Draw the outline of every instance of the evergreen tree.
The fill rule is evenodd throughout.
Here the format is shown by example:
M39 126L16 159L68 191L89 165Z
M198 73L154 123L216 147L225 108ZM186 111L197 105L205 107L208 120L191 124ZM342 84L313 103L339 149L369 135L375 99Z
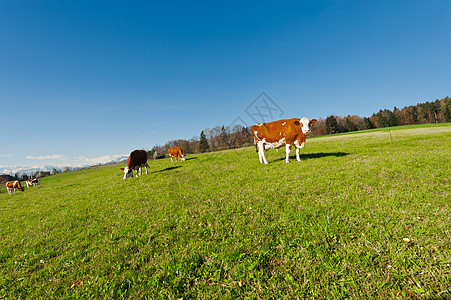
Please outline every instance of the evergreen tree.
M230 140L229 135L226 130L224 126L222 126L220 134L220 141L222 145L222 149L229 149L231 143Z
M379 127L388 127L389 125L387 118L385 116L383 111L381 109L377 114L377 122L378 120Z
M154 146L151 150L147 151L147 154L148 158L153 157L153 156L156 151L155 147Z
M441 108L440 104L440 100L437 99L436 101L431 103L431 108L435 123L439 123L439 116Z
M369 118L365 117L364 119L364 123L365 129L373 129L377 127L373 124Z
M242 146L244 146L251 145L253 142L253 136L251 132L251 129L247 127L243 127L242 130L242 134L244 138L244 142Z
M418 110L417 106L413 106L412 109L412 114L413 120L415 123L416 124L420 123L419 122L418 115Z
M344 127L347 132L356 131L358 130L357 127L352 121L350 116L346 117L345 120Z
M203 130L200 135L199 146L199 152L203 153L209 151L209 144L206 136Z
M389 110L385 110L385 112L388 117L387 122L388 122L388 126L399 126L400 124L399 118L395 115L395 113ZM395 109L396 111L396 106Z
M444 106L442 108L443 113L445 117L445 122L447 122L451 121L451 97L450 99L447 95L443 100L444 100Z
M338 123L335 117L331 115L332 116L327 117L326 120L326 131L329 135L330 134L338 133L339 131Z

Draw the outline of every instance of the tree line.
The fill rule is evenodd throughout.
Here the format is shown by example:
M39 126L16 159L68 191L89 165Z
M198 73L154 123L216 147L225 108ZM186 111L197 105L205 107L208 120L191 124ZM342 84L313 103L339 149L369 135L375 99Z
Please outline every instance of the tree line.
M357 115L349 115L345 117L332 115L325 119L319 118L317 122L312 128L310 136L314 137L331 134L349 132L370 129L406 125L451 122L451 100L448 96L442 99L410 106L399 109L396 107L392 110L387 109L381 110L369 117L361 117ZM186 153L200 153L240 148L253 145L253 137L250 128L240 125L236 125L232 128L221 126L217 126L211 129L203 129L198 137L194 137L188 140L184 139L171 140L164 145L156 145L148 152L149 158L160 158L167 157L167 150L172 147L178 146Z
M151 158L162 158L167 156L167 152L169 148L178 146L182 149L184 153L201 153L231 149L234 149L253 145L253 137L250 128L240 125L236 125L231 128L224 126L217 126L211 129L206 129L201 132L199 137L194 137L189 140L182 139L172 140L162 146L156 145L152 150L148 151L148 156Z
M312 129L311 136L320 136L328 134L341 133L370 129L407 125L451 122L451 98L447 97L430 102L420 103L416 105L407 106L401 109L396 107L392 110L387 109L381 110L370 117L361 117L356 115L343 117L333 115L329 116L325 119L319 119Z

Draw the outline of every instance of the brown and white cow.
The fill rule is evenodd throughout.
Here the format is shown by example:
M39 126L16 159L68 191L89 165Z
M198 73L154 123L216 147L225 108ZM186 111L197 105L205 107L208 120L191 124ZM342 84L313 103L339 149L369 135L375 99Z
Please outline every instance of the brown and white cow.
M6 182L6 188L9 194L11 195L11 191L14 190L14 195L17 188L20 191L24 191L24 189L20 184L20 182L16 180L17 181L10 181Z
M120 169L124 171L124 175L123 179L134 176L133 175L133 171L135 168L136 172L136 177L143 174L142 173L142 167L146 167L146 174L148 174L147 154L148 153L144 150L135 150L130 153L127 164L127 167L123 168Z
M37 186L38 182L39 181L35 178L31 178L31 179L26 180L26 185L28 189L31 186Z
M297 118L285 119L266 123L262 123L254 125L251 128L254 138L254 143L259 156L260 163L268 164L264 152L266 150L272 148L278 149L284 145L286 145L286 163L289 163L289 157L293 143L296 148L296 157L297 161L300 161L299 151L305 146L306 137L310 132L310 126L316 123L317 119L310 120L304 116L302 119Z
M173 157L175 157L177 162L178 162L178 157L182 158L181 159L181 161L185 161L184 155L180 147L173 147L169 149L168 148L168 152L170 156L171 160L172 163L173 161Z

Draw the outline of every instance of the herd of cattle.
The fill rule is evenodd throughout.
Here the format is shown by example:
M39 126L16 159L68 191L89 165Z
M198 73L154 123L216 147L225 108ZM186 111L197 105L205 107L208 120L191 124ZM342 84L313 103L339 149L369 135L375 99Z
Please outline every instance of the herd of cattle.
M300 150L304 147L307 135L310 133L310 127L316 123L316 119L309 120L308 118L304 117L300 119L296 118L286 119L265 123L254 124L251 129L254 139L254 144L259 157L260 163L268 164L263 151L273 148L277 149L285 145L286 147L286 163L289 163L289 157L292 145L296 146L296 159L300 162ZM148 174L147 153L143 150L135 150L130 153L126 167L121 169L124 173L123 179L133 176L133 170L136 170L136 177L141 175L143 166ZM184 155L180 147L173 147L168 150L172 163L175 156L177 162L179 156L183 162L185 160Z
M15 195L16 189L20 191L24 191L24 188L23 188L18 180L14 180L16 181L9 181L5 183L8 194L9 193L10 195L13 190ZM26 181L27 188L31 186L35 186L38 184L38 180L36 178L32 178L27 180Z
M289 157L292 145L296 147L296 159L300 162L300 150L304 147L307 135L310 133L310 127L316 123L316 119L309 120L308 118L304 117L300 119L296 118L286 119L265 123L254 124L251 129L254 139L255 148L259 158L260 163L268 164L264 152L265 151L272 148L277 149L285 145L286 147L286 158L285 162L289 164ZM136 177L142 174L142 168L146 168L146 174L148 174L147 152L144 150L135 150L130 153L126 167L121 169L124 173L123 179L133 176L133 170L136 170ZM182 162L186 160L180 147L173 147L168 150L172 163L174 157L178 163L179 156ZM6 182L6 187L9 194L17 189L24 192L24 188L20 184L18 180ZM30 179L26 181L27 187L38 185L37 179Z

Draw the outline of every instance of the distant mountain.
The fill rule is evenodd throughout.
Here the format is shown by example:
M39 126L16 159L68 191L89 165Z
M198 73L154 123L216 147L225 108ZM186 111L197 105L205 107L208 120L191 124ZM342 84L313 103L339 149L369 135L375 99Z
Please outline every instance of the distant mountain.
M40 171L49 172L54 168L58 170L62 168L58 166L45 165L45 166L26 167L24 166L4 167L0 167L0 174L10 174L8 175L22 174L33 175L35 172Z
M30 166L22 166L4 167L0 166L0 174L7 174L11 175L20 174L33 175L38 171L51 172L54 168L60 171L67 167L71 169L85 168L92 166L99 165L99 162L94 162L90 163L80 164L58 165L45 165L29 167ZM105 164L118 163L126 160L129 156L121 156L114 159L107 161L102 161L101 165Z

